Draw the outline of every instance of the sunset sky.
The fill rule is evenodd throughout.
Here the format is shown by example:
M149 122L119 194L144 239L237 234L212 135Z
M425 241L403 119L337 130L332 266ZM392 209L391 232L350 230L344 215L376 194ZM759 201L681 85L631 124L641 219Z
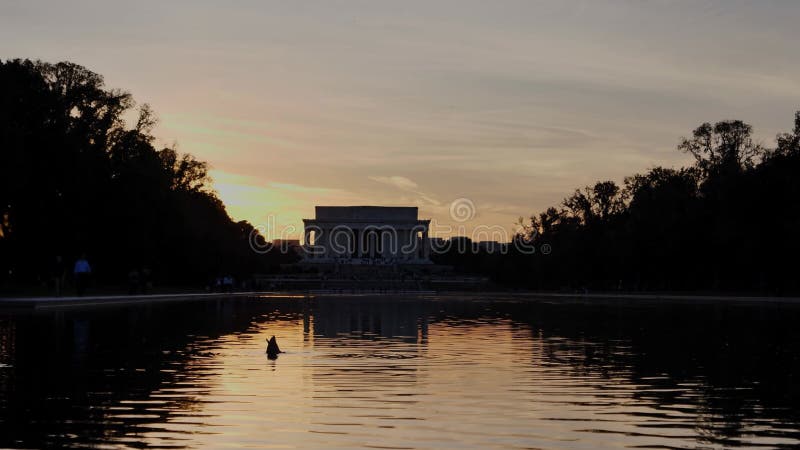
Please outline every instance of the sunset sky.
M472 199L478 212L469 225L499 225L509 230L517 219L557 203L575 188L602 179L616 180L656 165L677 166L689 162L674 146L701 122L735 118L751 122L763 143L771 145L776 132L790 130L793 112L800 108L800 1L641 1L560 1L348 1L288 2L132 1L128 2L3 0L0 4L0 57L75 62L103 75L109 87L127 89L139 103L149 103L161 118L156 133L162 145L173 144L212 164L215 187L233 217L262 225L272 213L280 224L301 227L300 218L314 216L313 205L419 205L423 217L449 222L449 203L458 198Z

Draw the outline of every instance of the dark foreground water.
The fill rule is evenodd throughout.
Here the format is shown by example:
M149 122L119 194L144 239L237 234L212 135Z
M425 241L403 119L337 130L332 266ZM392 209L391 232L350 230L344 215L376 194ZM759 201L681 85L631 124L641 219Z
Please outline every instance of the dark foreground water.
M789 305L637 305L453 299L334 298L310 300L299 298L234 300L186 305L25 314L0 313L0 447L267 448L666 448L795 447L800 445L800 307ZM285 353L273 361L264 356L265 339L274 334Z

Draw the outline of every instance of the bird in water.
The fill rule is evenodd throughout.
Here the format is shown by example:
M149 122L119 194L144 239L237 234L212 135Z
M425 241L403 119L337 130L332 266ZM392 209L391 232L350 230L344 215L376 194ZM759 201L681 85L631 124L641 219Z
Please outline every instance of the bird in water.
M272 359L276 359L279 353L282 353L278 346L275 336L274 335L269 339L267 341L267 348L266 352L268 356L268 358Z

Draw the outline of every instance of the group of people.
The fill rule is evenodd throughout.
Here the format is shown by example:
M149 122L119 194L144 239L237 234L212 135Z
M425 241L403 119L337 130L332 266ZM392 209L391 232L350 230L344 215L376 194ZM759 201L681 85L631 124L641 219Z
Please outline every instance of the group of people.
M70 268L67 264L65 258L60 255L55 256L52 263L49 283L54 290L56 296L63 295L71 268L71 273L76 295L81 296L85 295L90 285L92 277L92 268L85 253L80 255ZM142 268L133 268L127 273L128 289L128 295L134 295L147 294L153 289L152 272L147 266ZM214 292L232 292L238 288L235 278L231 275L223 275L213 279L207 289ZM250 287L249 282L243 281L241 285L241 290Z
M216 277L213 282L212 290L216 292L233 292L235 285L235 278L231 275L227 275Z
M56 296L62 296L71 270L71 273L76 295L81 296L85 295L90 285L92 277L92 268L85 253L80 255L70 268L67 264L64 257L60 255L55 256L52 263L49 283L53 289ZM149 268L145 267L140 269L136 268L132 269L128 274L128 293L132 295L145 294L153 288L152 273Z

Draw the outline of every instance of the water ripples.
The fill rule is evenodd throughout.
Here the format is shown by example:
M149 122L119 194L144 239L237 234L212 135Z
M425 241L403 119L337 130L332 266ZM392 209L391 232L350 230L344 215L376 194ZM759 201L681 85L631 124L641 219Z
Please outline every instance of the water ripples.
M85 352L69 352L70 366L61 385L56 378L45 378L41 397L32 389L38 385L18 379L30 362L18 357L23 370L0 377L3 447L39 445L154 448L235 447L282 448L651 448L796 447L800 442L793 385L795 366L787 367L789 375L747 366L756 355L743 347L739 365L720 358L711 339L697 343L698 349L675 348L640 334L637 327L590 325L581 314L562 316L558 306L539 307L491 303L393 302L385 301L281 307L267 312L233 311L242 321L220 326L216 320L207 332L163 340L169 344L151 344L134 360L108 358L107 352L134 348L128 340L115 341L108 349L101 342ZM14 412L26 398L38 404L24 413L38 422L13 433ZM275 334L284 353L270 361L264 353L266 339ZM719 335L740 324L736 320L701 332ZM610 319L601 311L588 316L605 324ZM14 396L10 386L24 390L22 399ZM788 355L797 349L794 342L786 342ZM659 332L659 322L648 322L648 328ZM621 312L609 309L605 314L618 316Z

